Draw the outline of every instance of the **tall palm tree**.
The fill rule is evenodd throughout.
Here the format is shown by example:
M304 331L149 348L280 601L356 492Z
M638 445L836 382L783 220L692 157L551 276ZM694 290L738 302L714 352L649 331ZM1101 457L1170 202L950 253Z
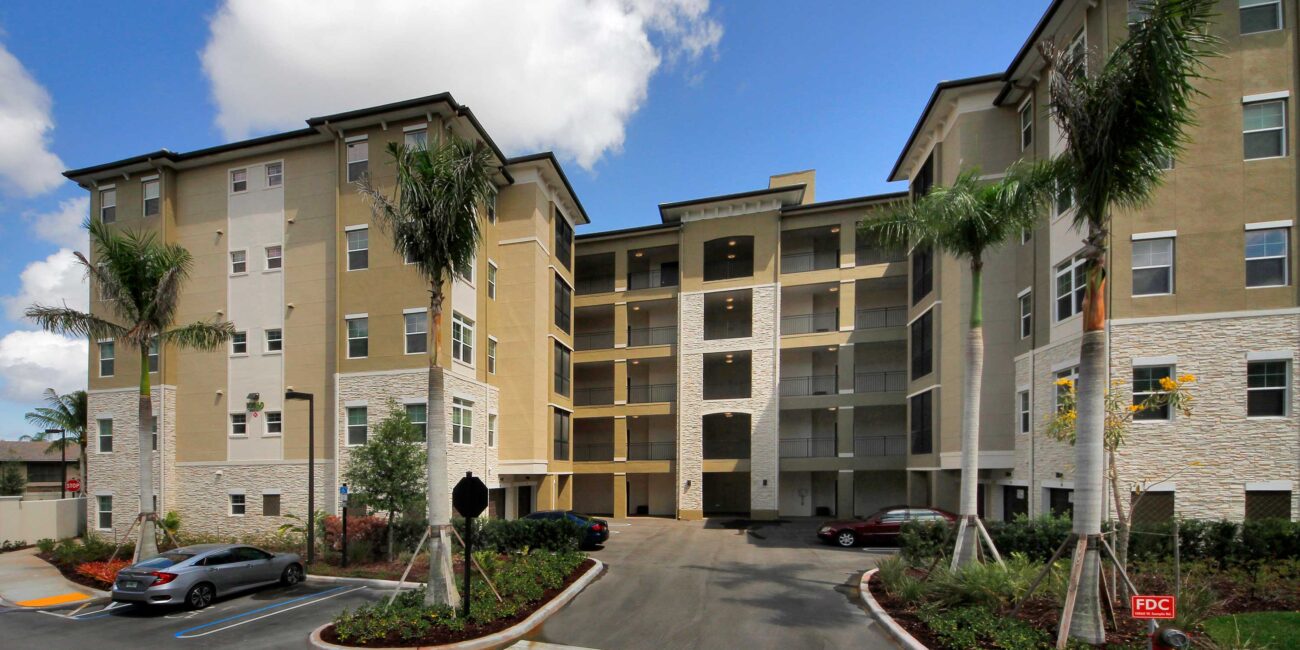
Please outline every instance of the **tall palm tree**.
M429 283L433 344L430 358L427 403L431 417L443 402L443 375L438 363L443 305L445 294L444 284L472 269L481 239L478 207L490 200L496 190L493 178L497 172L490 149L480 141L472 142L449 134L439 143L430 143L429 147L409 147L395 142L387 147L396 167L395 195L388 197L366 176L359 189L371 206L376 222L392 235L395 250L411 262ZM428 521L437 534L430 536L430 572L426 597L429 604L454 604L458 599L451 566L451 548L448 530L451 520L447 459L446 432L433 429L442 418L429 418L427 453Z
M182 246L157 241L154 233L116 232L98 219L92 219L88 225L95 263L78 252L76 256L116 319L111 319L66 307L32 305L24 313L47 331L93 339L112 338L118 345L138 352L140 367L138 407L140 535L136 550L137 558L157 555L153 506L152 431L153 423L149 355L152 344L157 341L160 348L169 345L206 351L218 350L233 334L233 324L223 321L199 321L173 328L180 297L180 290L192 266L192 255Z
M1046 41L1038 46L1054 71L1050 85L1050 113L1062 132L1067 149L1056 159L1060 186L1071 194L1077 208L1074 217L1075 230L1086 232L1083 251L1086 277L1078 385L1077 434L1073 532L1089 541L1082 562L1081 577L1070 620L1069 636L1094 644L1104 640L1099 593L1100 556L1096 541L1101 531L1103 500L1103 433L1105 421L1104 397L1108 380L1106 353L1106 254L1113 208L1130 209L1143 205L1161 181L1164 170L1186 142L1185 129L1194 122L1193 100L1199 93L1195 85L1204 70L1204 58L1212 56L1216 39L1208 34L1215 0L1155 0L1140 5L1144 17L1130 26L1129 37L1112 51L1096 74L1083 74L1085 63Z
M52 387L45 390L45 399L47 406L39 407L25 414L25 418L28 423L44 429L32 435L31 439L37 441L49 441L48 451L59 451L67 445L76 445L79 449L79 475L85 492L88 481L86 466L86 456L87 438L86 434L87 416L87 393L83 389L60 395ZM54 429L65 432L57 437L48 431Z
M979 429L979 419L984 351L982 324L982 272L987 252L1034 227L1048 204L1053 186L1053 169L1047 164L1018 163L1009 167L1005 176L991 183L982 181L978 169L968 169L960 173L951 186L936 186L923 196L890 210L881 217L864 221L861 231L887 248L929 248L968 260L971 274L971 300L968 331L965 349L965 393L963 407L960 506L961 517L953 558L954 567L976 560L981 526L977 516Z

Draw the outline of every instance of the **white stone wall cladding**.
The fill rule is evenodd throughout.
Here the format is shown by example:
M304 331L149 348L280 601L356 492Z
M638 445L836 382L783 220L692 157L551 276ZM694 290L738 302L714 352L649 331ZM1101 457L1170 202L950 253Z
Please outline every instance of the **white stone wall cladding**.
M1300 487L1300 392L1296 391L1294 360L1300 359L1300 315L1278 315L1113 325L1111 335L1112 378L1123 381L1125 391L1129 390L1134 358L1176 357L1174 373L1195 375L1193 416L1164 421L1135 423L1118 460L1121 479L1128 485L1165 479L1176 471L1176 512L1185 517L1241 519L1244 515L1245 483L1284 480ZM1077 338L1061 344L1038 350L1034 359L1033 441L1028 435L1017 435L1015 478L1031 480L1031 512L1045 512L1042 481L1073 481L1075 452L1071 446L1051 441L1042 435L1045 420L1055 407L1055 367L1078 358ZM1288 418L1246 418L1246 369L1248 352L1289 351L1293 360ZM1017 391L1029 383L1030 356L1017 361ZM1300 490L1293 490L1292 517L1300 520ZM1030 474L1031 454L1034 472Z
M291 514L303 520L308 510L308 464L304 461L253 461L245 463L181 463L176 469L179 486L176 496L175 508L181 516L182 533L244 538L274 533L283 524L296 522L286 516ZM318 459L316 471L316 510L329 512L335 491L333 461ZM280 497L280 516L263 515L263 496L268 493L278 493ZM239 516L230 514L230 495L234 491L245 495L245 515Z
M139 482L138 389L89 392L88 398L88 415L87 478L84 489L89 497L87 508L87 529L117 540L124 538L139 512ZM171 387L163 386L152 389L152 407L154 415L159 418L159 451L153 454L154 493L158 496L159 512L175 509L175 392ZM111 531L98 529L97 494L111 494L113 511ZM113 423L113 452L99 453L99 422L103 419L111 419ZM129 537L134 540L136 533L133 529Z

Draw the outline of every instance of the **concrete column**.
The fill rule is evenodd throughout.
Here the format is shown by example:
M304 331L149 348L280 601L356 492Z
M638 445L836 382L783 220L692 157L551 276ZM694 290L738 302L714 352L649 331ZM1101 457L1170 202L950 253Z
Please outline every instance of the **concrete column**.
M615 416L613 431L613 456L615 461L626 461L628 453L628 421L626 416Z
M626 474L621 472L613 474L613 511L612 516L616 519L622 519L627 517L627 503L628 499L627 490L627 478Z
M558 508L556 497L558 479L558 475L548 474L543 477L536 491L535 499L538 510L553 510Z
M839 234L840 258L840 263L841 267L847 266L851 267L856 265L856 235L857 221L851 219L841 225L841 231Z
M839 296L839 327L840 331L852 331L855 326L855 322L856 284L851 280L846 281L841 281L840 287L838 292Z
M854 406L840 406L836 414L837 421L836 444L836 449L838 457L852 457L854 450L853 438L854 410Z
M614 362L614 371L613 375L614 401L615 404L626 404L628 399L628 372L626 359L619 359Z
M851 518L854 514L854 472L851 470L839 470L837 473L837 489L836 512L835 516L838 518Z
M855 361L854 348L853 343L848 343L839 345L837 358L838 394L853 394L855 385L854 372Z
M614 271L615 275L614 282L615 291L626 291L627 287L628 265L628 255L626 251L615 251L615 264Z
M627 347L628 341L628 308L626 302L619 302L614 304L614 348L623 348Z

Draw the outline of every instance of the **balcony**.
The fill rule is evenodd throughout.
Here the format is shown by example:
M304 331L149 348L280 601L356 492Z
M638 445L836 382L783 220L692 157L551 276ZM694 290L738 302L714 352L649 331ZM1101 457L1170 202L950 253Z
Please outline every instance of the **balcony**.
M574 443L573 448L573 461L578 462L607 462L613 460L613 443L586 443L584 444Z
M674 460L676 456L676 441L665 441L663 442L640 442L636 443L628 442L628 460Z
M636 385L628 385L628 403L645 403L676 402L676 383L662 383L660 384Z
M833 374L823 375L782 377L780 381L780 396L787 397L822 395L832 395L837 393L837 376Z
M575 388L573 399L575 406L591 406L612 405L614 402L614 390L611 386L607 388Z
M836 457L836 439L832 436L817 436L813 437L781 438L779 442L779 453L781 458L813 458Z
M597 306L581 307L574 310L574 346L576 350L610 349L614 347L614 305L599 305Z
M671 345L677 343L677 326L664 326L661 327L628 328L628 347L635 347L661 345Z
M781 334L788 335L838 331L838 310L825 312L802 314L785 315L781 316Z
M678 246L673 245L630 250L627 254L627 290L636 290L678 286L679 280Z
M781 255L781 273L797 273L818 270L833 269L838 267L839 250L828 250L826 251L787 254Z
M614 418L600 418L596 419L575 419L572 431L573 439L573 461L578 462L589 462L612 461L614 456Z
M674 298L664 300L642 301L629 303L627 313L627 326L628 346L633 347L676 344L677 338L677 303Z
M589 406L610 405L614 404L614 364L609 361L599 363L584 363L574 364L573 401L575 406Z
M627 419L628 448L627 455L628 460L673 460L676 456L676 420L674 415L655 415L651 416L632 416Z
M902 249L886 248L882 247L872 237L862 234L860 229L856 232L855 241L855 265L860 266L905 261L907 257L906 251Z
M854 446L854 457L905 456L907 449L906 435L897 435L855 436L853 440Z
M889 327L901 327L907 324L907 308L903 306L893 307L871 308L857 309L855 315L855 329L861 330L868 329L875 329Z
M907 346L904 340L895 340L882 342L857 344L853 346L854 366L854 393L883 393L904 392L907 387Z
M702 453L704 459L750 459L751 420L749 415L744 413L714 413L702 417Z
M855 372L855 380L854 393L871 393L898 392L906 390L907 384L906 371L899 370L897 371L875 371Z
M839 264L840 247L839 243L841 227L837 225L783 231L781 235L781 273L795 273L838 268Z
M752 289L709 293L704 296L704 339L711 340L734 338L744 338L752 335L753 310L752 305Z
M825 332L834 332L839 330L840 282L822 283L823 284L786 286L782 288L780 320L782 335L792 335Z
M627 277L629 291L642 289L679 286L679 272L676 266L652 271L630 272Z
M575 261L575 292L580 295L610 292L615 290L615 254L613 252L579 256Z
M750 236L731 236L708 241L703 244L704 280L711 281L752 277L754 264L754 238Z
M576 333L574 337L575 350L586 350L609 349L614 347L614 331L604 331L602 332L594 332Z
M712 439L705 438L702 448L702 457L707 460L728 459L749 459L751 454L749 440L734 440Z

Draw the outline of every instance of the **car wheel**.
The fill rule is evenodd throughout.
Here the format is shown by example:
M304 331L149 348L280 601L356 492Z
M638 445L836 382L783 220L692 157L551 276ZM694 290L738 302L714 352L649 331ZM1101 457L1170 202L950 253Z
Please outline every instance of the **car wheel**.
M295 564L291 564L285 568L281 578L281 584L288 586L293 586L302 581L304 576L302 566Z
M846 530L838 533L836 539L837 544L842 547L854 547L858 542L856 534L851 531Z
M201 583L192 587L187 594L186 601L190 608L197 610L206 608L212 603L215 593L212 585L205 583Z

